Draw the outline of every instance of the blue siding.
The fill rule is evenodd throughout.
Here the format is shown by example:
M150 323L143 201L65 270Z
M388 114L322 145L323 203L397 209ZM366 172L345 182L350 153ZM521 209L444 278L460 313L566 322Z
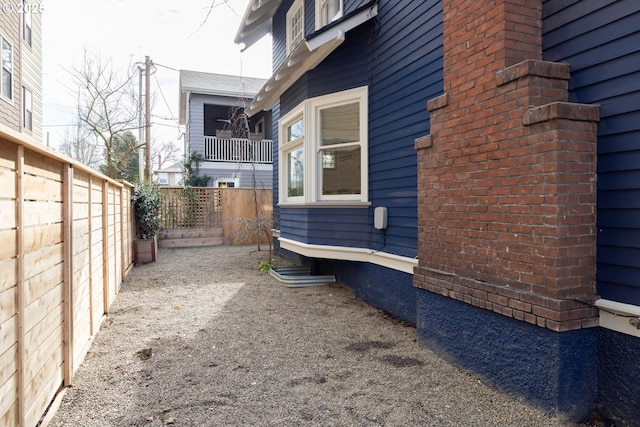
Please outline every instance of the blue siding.
M279 230L281 222L280 215L280 211L277 207L279 200L279 181L278 176L279 164L278 147L279 145L278 125L280 117L280 102L277 102L272 109L272 128L273 142L272 146L273 172L273 193L272 197L273 205L273 228Z
M369 85L369 182L371 207L367 209L300 209L296 208L276 209L281 218L280 227L283 236L309 243L364 247L410 257L417 256L417 156L413 146L415 138L429 134L429 115L426 109L426 101L442 93L442 5L440 1L415 2L380 1L378 18L349 32L344 43L324 61L308 73L281 96L281 113L284 114L306 99L365 85ZM373 208L384 205L388 210L388 227L385 240L379 231L373 228ZM362 5L362 1L345 3L346 14ZM361 222L356 228L352 218L359 218ZM289 3L278 14L289 8Z
M408 2L383 1L379 5L379 35L372 41L369 129L370 144L369 149L370 200L374 206L386 206L388 210L387 251L407 256L417 256L417 156L413 146L415 138L429 134L429 115L426 109L426 101L440 94L443 90L442 51L442 1Z
M597 206L598 228L598 293L604 298L632 304L640 305L640 1L595 1L586 2L559 0L549 0L543 6L543 51L545 60L571 63L570 101L601 105L601 120L598 125L598 191Z

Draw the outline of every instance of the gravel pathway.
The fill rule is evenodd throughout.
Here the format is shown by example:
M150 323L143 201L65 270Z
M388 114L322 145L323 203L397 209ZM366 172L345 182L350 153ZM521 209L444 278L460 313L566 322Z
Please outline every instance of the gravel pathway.
M257 271L258 263L267 259L267 252L256 252L254 247L216 247L185 249L162 249L157 263L136 267L126 280L110 312L49 426L398 426L560 426L555 418L485 385L481 381L417 345L415 327L396 320L357 299L351 292L334 285L294 289L285 287L266 273Z

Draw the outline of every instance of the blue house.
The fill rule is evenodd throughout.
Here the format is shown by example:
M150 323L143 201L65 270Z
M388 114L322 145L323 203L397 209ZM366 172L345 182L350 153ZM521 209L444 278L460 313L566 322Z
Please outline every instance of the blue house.
M250 0L235 39L246 48L269 32L273 38L273 74L246 109L248 115L271 110L273 122L274 220L280 252L312 264L316 272L334 274L339 282L368 302L417 325L419 342L504 390L514 393L573 422L588 418L593 411L621 425L640 425L640 372L634 367L640 348L640 3L629 1L506 0L499 2L440 0L412 2L381 0Z

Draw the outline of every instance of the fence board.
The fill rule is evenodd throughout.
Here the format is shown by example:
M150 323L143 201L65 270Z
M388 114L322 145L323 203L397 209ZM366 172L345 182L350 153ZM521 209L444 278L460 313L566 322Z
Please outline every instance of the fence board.
M254 244L258 242L258 223L265 225L267 230L271 230L272 204L271 206L272 194L272 190L236 189L222 189L221 197L222 203L222 218L223 232L225 239L225 243L233 245L242 244ZM261 232L261 243L267 243L268 236Z
M63 199L62 194L62 183L57 180L48 179L40 176L25 175L24 178L25 191L31 200L49 201L62 202Z
M0 269L3 273L3 275L0 275L0 292L11 287L15 286L18 280L17 277L17 259L13 258L14 259L7 259L0 261Z
M3 328L2 332L6 338L5 341L10 344L6 346L2 346L3 350L0 354L0 388L10 380L13 375L14 377L17 367L17 359L16 355L17 351L17 320L15 316L6 323L7 328ZM0 413L2 413L2 409L0 409ZM0 401L0 408L2 404Z
M15 171L9 169L5 169L0 166L0 181L2 184L0 187L0 198L15 198L15 190L16 180Z
M163 229L212 229L221 227L225 245L248 244L258 243L257 225L258 221L266 226L267 230L271 230L272 218L272 190L263 189L231 188L191 188L187 190L179 188L161 188L162 206L161 210L162 224ZM268 238L264 233L261 237L261 242L266 243ZM256 200L258 208L256 211Z
M130 184L112 180L48 149L0 124L0 271L0 417L0 425L35 427L63 381L68 382L83 357L105 311L103 293L112 300L132 262L132 224L123 222L132 220L130 198L132 188Z

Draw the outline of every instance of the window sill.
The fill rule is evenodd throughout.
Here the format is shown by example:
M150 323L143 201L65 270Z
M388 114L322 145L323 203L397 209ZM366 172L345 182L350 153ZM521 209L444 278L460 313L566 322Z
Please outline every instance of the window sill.
M281 202L277 205L282 208L367 208L371 206L371 202L353 201L323 201L319 202Z

